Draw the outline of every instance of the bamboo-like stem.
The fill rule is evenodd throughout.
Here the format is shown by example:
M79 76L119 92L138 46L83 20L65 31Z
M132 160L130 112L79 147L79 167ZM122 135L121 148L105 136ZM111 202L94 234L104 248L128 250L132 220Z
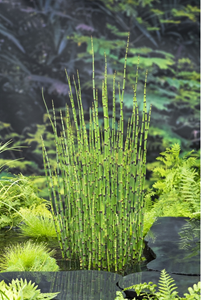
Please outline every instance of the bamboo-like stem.
M129 40L128 36L125 59L122 90L119 85L120 118L116 131L115 82L115 72L113 78L113 101L111 129L108 111L107 68L107 60L105 54L105 72L102 84L102 101L104 122L102 131L99 124L98 113L98 92L95 87L94 55L92 42L92 68L93 102L89 112L89 136L87 133L82 103L79 73L77 72L78 87L73 76L73 80L78 106L78 120L76 113L70 78L66 70L66 75L69 87L69 93L76 133L76 138L74 135L68 106L67 105L65 118L60 111L61 132L59 136L57 129L56 114L53 104L53 120L51 117L45 102L45 104L55 137L56 157L56 171L52 171L45 146L43 141L43 156L46 178L51 189L50 198L55 209L53 213L58 238L63 257L79 258L81 269L87 269L123 270L127 262L132 259L139 260L142 254L143 238L144 206L144 185L146 169L146 153L147 141L151 112L147 116L146 99L146 87L147 73L145 78L143 108L141 127L140 126L138 106L136 96L138 76L138 66L136 74L136 82L134 87L133 108L132 114L128 122L125 146L123 142L124 126L123 105L126 77L126 68Z

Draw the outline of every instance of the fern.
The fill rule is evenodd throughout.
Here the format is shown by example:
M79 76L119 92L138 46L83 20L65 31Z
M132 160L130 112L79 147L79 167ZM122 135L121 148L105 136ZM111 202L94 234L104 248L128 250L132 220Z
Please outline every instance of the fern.
M14 280L14 278L11 283L7 284L3 281L0 282L0 292L1 300L31 300L29 299L36 300L50 300L55 298L59 293L60 292L52 293L41 293L39 289L37 289L38 286L33 283L30 282L32 281L27 282L26 278L24 281L21 277L20 281L19 279Z
M149 232L150 234L150 229L153 224L157 219L157 215L152 209L153 206L151 197L155 195L155 192L151 189L145 196L145 208L144 223L143 232L143 236L146 236Z
M182 228L179 233L180 237L180 241L179 244L180 249L188 249L189 255L185 257L185 259L189 259L189 258L199 254L200 250L200 243L199 239L200 235L200 221L196 219L190 219L192 220L187 220L187 222Z
M172 15L175 17L186 17L193 22L196 22L198 20L200 12L199 7L195 6L194 7L189 4L188 3L187 7L185 7L181 10L180 10L173 8L171 11Z
M200 188L200 184L198 166L199 163L198 156L192 152L194 151L189 152L182 158L180 155L180 144L175 144L171 148L167 148L165 152L162 152L160 157L156 159L160 162L154 164L153 175L151 180L155 180L153 187L156 191L154 193L152 188L147 194L147 198L155 195L159 197L159 199L156 198L153 206L151 212L157 216L177 216L194 217L199 217L200 205L199 207ZM150 201L149 203L149 212L150 210Z
M185 299L192 300L200 300L201 282L198 282L198 284L194 284L192 289L191 287L188 288L189 294L187 293L184 294L185 298L182 298L178 296L178 292L175 291L177 288L175 284L173 279L167 274L165 270L162 270L161 273L158 283L158 288L159 292L156 292L156 289L157 285L152 283L153 282L146 283L146 282L142 284L142 283L131 286L123 289L124 293L126 291L130 292L131 289L134 290L137 295L137 299L142 299L163 300L175 300L179 299L181 300ZM124 298L122 292L117 291L115 300L123 300ZM132 299L135 300L136 298Z
M183 144L185 143L185 139L181 138L180 136L173 132L172 133L171 127L167 124L167 120L165 116L160 117L162 116L159 114L156 115L157 121L153 120L153 123L151 127L150 126L150 131L149 136L152 136L153 138L150 142L149 146L151 150L152 149L156 149L158 148L162 150L168 147L173 144L177 143L178 144L182 143ZM160 100L161 96L157 96L159 102L161 107L162 100ZM157 127L159 122L164 123L165 124L161 124L160 128ZM165 107L165 102L164 105Z
M159 153L164 157L158 157L157 160L159 160L163 162L166 166L167 167L175 166L176 167L180 165L181 160L179 158L179 154L181 149L179 144L175 144L171 147L173 148L167 148L165 152L164 152ZM156 171L157 173L157 170Z
M16 226L22 219L19 213L20 208L30 208L34 206L38 206L44 203L47 205L48 203L46 200L42 199L37 196L37 189L32 183L31 179L27 178L21 174L12 178L10 177L1 178L0 183L0 228L7 226Z
M176 295L179 293L173 290L177 289L177 288L175 284L173 279L166 273L165 269L161 271L161 275L158 283L159 287L158 287L160 295L160 300L172 300L176 299Z
M145 67L143 68L148 68L153 66L154 64L158 66L159 69L168 69L170 65L173 65L174 63L174 61L173 60L169 58L170 59L164 58L159 58L153 57L155 58L145 57L141 57L140 62L141 66ZM127 60L128 66L131 66L137 64L138 60L138 57L134 57L130 58L130 56ZM118 60L123 63L123 59Z
M180 192L182 196L182 198L190 204L192 205L192 210L194 210L196 212L200 211L200 187L199 182L195 180L196 175L197 177L197 173L195 170L191 170L191 169L185 166L182 168L181 169L181 179Z

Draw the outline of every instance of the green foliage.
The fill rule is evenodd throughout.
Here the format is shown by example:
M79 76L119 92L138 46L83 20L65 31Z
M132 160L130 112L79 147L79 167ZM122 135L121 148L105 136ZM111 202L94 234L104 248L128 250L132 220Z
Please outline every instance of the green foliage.
M79 120L77 117L70 78L66 72L70 94L70 99L76 131L76 137L72 131L71 120L67 106L65 119L68 121L64 122L62 112L61 116L62 131L57 130L55 113L53 108L53 118L49 115L55 138L57 168L53 171L50 165L45 145L43 147L43 158L48 183L51 188L50 196L58 217L60 230L59 243L61 247L63 257L75 256L79 257L81 268L111 269L122 270L130 259L140 261L142 255L143 239L143 189L145 177L146 163L146 148L151 110L147 113L146 98L146 78L145 78L142 120L138 121L139 112L136 98L137 82L134 89L133 104L133 111L127 131L127 137L124 145L123 138L124 125L123 108L127 54L129 38L128 39L125 58L123 82L123 88L119 86L120 120L116 130L115 74L113 78L113 103L112 118L109 118L108 109L107 59L105 55L105 70L102 88L102 99L104 122L104 133L100 128L98 114L98 96L95 91L93 41L92 39L93 97L93 104L90 110L89 135L87 133L84 118L80 82L78 72L78 86L73 79L79 110ZM78 145L76 149L73 141L77 141ZM48 113L47 105L44 99L45 105ZM93 240L95 234L98 238ZM112 129L108 124L112 123ZM68 236L68 245L66 242Z
M198 219L189 219L191 220L187 220L187 222L182 228L179 232L180 237L179 246L182 249L187 249L190 254L187 256L185 256L185 259L187 259L194 256L199 255L200 249L200 220ZM200 215L200 210L199 213Z
M22 208L27 208L36 207L42 204L49 204L46 200L39 198L37 194L38 189L32 182L31 178L27 178L21 174L13 177L5 177L1 178L0 183L0 228L7 226L15 226L22 221L22 215L19 214L19 210Z
M48 129L51 125L47 112L43 116L43 124L37 124L35 133L28 133L28 137L25 139L25 143L29 144L30 146L33 142L37 144L33 152L34 153L40 157L41 157L42 151L42 146L41 137L42 135L45 139L44 143L47 150L48 156L49 154L49 160L50 164L54 169L56 166L55 155L56 149L54 139L54 134L49 131ZM65 111L65 109L55 109L56 119L57 124L57 128L60 132L62 130L60 118L60 111ZM72 130L74 134L75 132L75 125L72 121ZM51 117L53 117L53 112L51 109L49 112ZM65 123L67 121L65 117L63 119ZM39 176L37 181L39 182ZM72 114L71 109L70 112Z
M150 151L155 151L158 149L163 150L170 146L171 146L176 143L180 145L182 144L186 146L187 148L187 144L185 140L180 137L175 133L172 133L170 128L165 121L167 120L164 117L164 123L166 124L161 125L160 128L158 128L155 121L152 122L156 124L154 124L151 126L150 127L150 139L148 143L148 148L149 146ZM159 119L163 118L161 117L163 116L158 116Z
M153 207L152 198L155 194L155 192L151 191L152 192L148 191L150 192L145 195L145 208L144 221L143 236L145 237L148 233L153 224L157 219L158 215L157 216L157 211L153 210L152 207Z
M121 291L116 291L116 295L115 300L124 300L125 299Z
M104 54L105 54L110 57L110 54L112 54L112 50L114 50L119 47L120 48L125 48L126 46L126 44L124 40L106 40L104 37L100 38L93 37L94 47L94 53L96 53L100 55L100 56L104 56ZM83 44L81 43L86 43L87 45L86 53L80 54L79 55L80 58L83 58L89 56L86 54L92 54L91 45L91 37L89 36L80 35L75 33L73 36L68 36L67 38L70 40L72 40L80 46Z
M48 119L47 114L44 114L43 119L44 124L37 124L35 133L28 133L28 136L25 141L28 145L31 145L34 141L36 144L36 146L33 152L38 155L41 156L42 151L41 136L46 136L46 146L48 150L48 152L50 156L51 165L53 165L53 167L55 167L55 163L53 159L51 159L51 157L55 152L54 135L50 132L47 129L50 124L50 122L48 122Z
M16 169L24 172L26 170L30 168L33 170L37 169L36 168L36 163L30 161L24 160L23 161L21 156L21 158L19 158L15 155L16 151L21 152L22 148L26 148L26 146L22 146L22 141L19 139L23 138L17 134L18 133L13 132L12 128L9 123L4 123L0 121L0 127L1 139L5 141L6 142L1 142L0 149L0 154L6 151L11 155L12 159L0 158L0 172L5 171L9 168L11 169L9 170L16 170ZM6 129L7 133L4 137L1 131ZM12 146L9 145L12 143Z
M12 160L8 159L0 159L0 165L9 166L10 170L12 169L16 169L21 171L23 172L27 170L30 166L33 167L33 162L29 161Z
M155 0L142 0L138 1L134 0L126 0L120 1L112 0L106 1L108 0L101 0L110 11L113 11L117 13L118 12L122 12L120 11L126 12L128 16L134 11L131 10L135 8L138 6L145 7L146 5L146 9L148 5L148 7L152 7L152 2Z
M16 226L22 219L22 215L19 211L20 209L27 208L43 209L44 211L44 206L47 206L47 201L38 197L38 190L37 186L33 184L32 179L26 177L21 174L17 176L15 175L9 176L10 174L3 171L0 177L0 228L7 226ZM14 146L10 147L11 140L0 146L0 153L10 150L19 150L20 147ZM4 167L5 166L0 164L1 172ZM13 161L10 161L9 165L12 165ZM3 176L3 174L7 174L7 176ZM14 162L18 161L15 158Z
M0 153L4 152L5 151L12 150L16 150L14 151L19 150L19 146L18 148L13 146L11 147L8 146L10 145L12 141L10 141L12 140L8 141L2 145L0 147Z
M201 282L197 282L199 283L193 285L193 288L189 287L188 290L189 293L186 293L184 294L185 298L180 298L182 299L195 300L199 300L200 298L201 286Z
M47 249L45 243L37 244L30 241L26 242L21 244L14 245L4 248L4 252L0 259L0 268L1 272L29 271L33 272L35 271L40 272L45 271L54 272L59 270L58 264L57 266L56 261L52 256L56 253L54 250L51 251Z
M151 73L148 78L147 85L147 91L148 95L147 99L147 103L152 102L155 107L159 110L162 120L158 119L157 112L154 112L152 125L150 129L154 126L158 129L150 131L150 135L155 140L148 144L148 149L151 150L151 146L157 148L157 137L160 136L159 149L162 150L176 142L181 144L183 149L189 149L192 137L187 140L180 135L182 134L175 134L174 131L183 124L192 128L197 128L199 125L199 86L200 84L198 76L195 80L186 79L186 71L192 78L194 73L200 74L195 71L196 67L195 63L192 60L183 58L177 62L176 62L172 53L156 49L156 50L146 47L141 48L131 47L127 61L128 71L127 79L128 83L133 84L134 79L132 70L138 61L137 53L141 55L140 60L140 68L147 68L149 73ZM107 41L101 37L101 38L96 39L96 50L100 56L97 56L97 60L101 62L104 51L110 60L110 66L117 71L117 75L118 77L122 76L119 66L125 62L123 58L118 59L119 55L115 49L115 42L119 43L118 47L122 47L119 41ZM83 43L87 43L87 52L81 53L80 52L79 57L91 61L88 57L90 53L90 38L87 36L83 36L79 37L76 35L71 37L74 41L81 44ZM174 125L170 124L170 111L186 109L188 112L190 107L192 113L184 116L184 121L182 118L182 113L178 112L178 115ZM125 106L129 108L132 101L132 95L130 90L125 98ZM91 87L91 82L87 81L82 87L88 88ZM115 35L118 30L112 26L108 26ZM138 91L138 97L141 97L142 91ZM111 61L113 59L118 60L118 64ZM167 76L165 73L166 69L171 75ZM163 113L163 111L169 112L169 115ZM192 121L192 114L194 114L194 121ZM139 75L139 80L141 83L142 79ZM97 87L101 88L101 82ZM109 85L111 88L112 81ZM102 74L99 78L103 78ZM170 105L172 106L170 110Z
M141 283L131 287L126 288L125 287L123 291L129 290L134 288L136 293L137 293L137 296L142 296L146 299L152 299L153 300L158 298L154 297L156 298L151 297L149 298L149 294L151 293L152 295L156 293L156 289L154 289L158 286L157 285L152 283L152 282L147 283L149 284L145 283Z
M171 12L174 17L185 17L189 18L192 22L197 22L199 18L200 12L200 11L199 7L195 6L192 6L188 4L188 5L181 10L176 9L172 9Z
M41 293L39 288L38 290L37 287L39 287L30 281L28 283L26 279L24 281L21 277L20 281L19 279L14 279L10 282L12 283L7 284L3 281L0 282L0 294L1 300L50 300L55 298L59 293L60 292L54 293Z
M47 199L48 199L49 195L48 187L47 185L45 176L29 176L29 177L32 181L33 186L36 186L38 190L37 193L37 194L40 198Z
M180 148L179 144L174 144L171 148L167 148L165 152L162 152L160 157L156 158L160 163L148 164L147 169L153 170L153 176L152 180L154 180L153 189L147 193L152 197L154 194L160 198L155 200L152 211L156 216L178 216L195 217L200 210L200 187L199 172L196 170L199 169L199 162L198 155L193 153L193 150L185 154L183 158L179 156L180 152Z
M158 66L159 69L168 69L170 65L173 65L174 63L174 61L169 57L172 57L172 55L168 53L166 53L167 58L162 58L152 57L154 58L148 57L141 57L140 60L141 67L148 68L152 67L154 64ZM128 58L127 62L128 64L128 66L132 66L137 64L138 60L138 57L134 56L136 57ZM122 58L120 61L121 62L123 62ZM138 53L140 53L140 48L139 51ZM153 51L153 53L155 52L157 51ZM135 49L134 49L135 51L137 50ZM159 53L161 52L159 51L158 51ZM164 51L163 54L165 53Z
M128 33L126 32L119 32L118 28L115 26L108 23L107 22L106 27L110 30L111 30L112 33L117 36L123 37L127 37Z
M161 273L160 278L158 284L159 293L156 294L159 295L161 299L162 300L174 300L176 297L178 293L174 290L177 289L177 288L175 284L174 279L171 278L170 275L167 274L165 270L162 270Z
M34 139L39 140L39 132L44 130L43 125L39 124L36 129L38 135L30 137L28 133L35 134L32 125L38 123L42 123L42 116L45 110L41 103L41 89L43 85L47 98L57 97L59 105L64 103L64 97L68 95L68 90L61 74L62 69L67 67L71 74L75 74L77 69L81 67L85 71L81 75L81 82L85 81L82 91L86 106L90 107L91 102L88 96L89 87L91 91L91 56L90 35L94 36L94 51L96 55L96 68L100 81L99 88L104 75L104 53L107 54L110 77L116 71L117 84L122 74L122 52L125 47L124 37L130 32L131 40L128 61L128 95L132 95L132 87L134 82L133 69L137 60L136 56L140 53L140 68L148 68L149 75L147 85L148 102L152 102L155 109L152 115L152 126L158 129L151 132L152 141L148 145L148 149L158 153L171 145L173 141L180 143L182 149L189 150L194 142L190 132L189 137L180 132L175 138L175 132L184 125L193 130L199 129L199 47L199 5L179 1L125 0L121 1L111 0L89 1L90 8L85 7L79 11L80 19L76 15L79 9L83 4L81 0L76 1L76 3L62 0L58 2L48 0L36 2L34 7L24 6L22 11L20 7L22 0L19 0L19 6L11 6L1 3L2 15L6 15L6 19L2 17L0 31L1 37L1 56L0 54L2 96L9 101L9 105L20 102L14 116L28 116L27 126L23 131L24 137L12 131L9 124L0 122L1 137L5 142L12 137L16 144L27 139L34 149ZM26 164L20 161L15 163L15 168L31 173L38 172L36 164ZM34 154L34 161L38 163L39 157L41 161L41 150L38 142ZM99 26L98 20L104 16L103 26ZM50 149L55 149L50 144L51 138L50 134L46 140L50 145ZM143 83L144 75L139 75L138 82ZM125 107L130 107L129 100L125 102ZM29 114L37 108L39 113ZM11 111L9 117L12 121L13 115ZM8 53L7 48L12 49L12 53ZM14 14L21 17L13 19ZM161 114L160 123L157 114ZM168 139L164 131L168 130ZM68 17L63 13L68 10ZM30 58L27 62L27 52ZM161 130L160 135L156 132ZM86 15L85 8L88 10Z
M165 270L162 270L160 276L158 283L158 292L156 292L156 289L157 285L152 283L153 282L146 283L142 283L131 286L123 289L123 291L129 290L133 290L134 289L138 296L144 294L144 298L142 299L163 300L181 300L185 299L192 300L196 300L200 299L201 282L198 282L198 284L194 284L192 289L191 287L188 288L189 294L187 293L184 294L185 298L181 297L178 296L178 292L175 291L177 288L173 278L172 278L167 274ZM122 292L117 291L115 300L121 300L125 299Z
M4 168L5 170L5 166L13 168L19 167L20 165L21 169L25 169L27 165L32 164L29 162L25 162L23 163L17 159L12 160L6 159L0 159L0 173ZM9 146L12 142L12 140L10 140L1 145L0 146L0 153L2 153L6 151L20 151L20 147L18 146L12 145L14 146Z
M30 209L24 208L20 208L19 212L23 218L23 223L20 223L19 226L23 235L26 236L37 238L37 239L44 238L48 240L52 238L56 238L57 237L57 233L56 233L54 221L52 215L45 205L44 204L39 206L35 208Z

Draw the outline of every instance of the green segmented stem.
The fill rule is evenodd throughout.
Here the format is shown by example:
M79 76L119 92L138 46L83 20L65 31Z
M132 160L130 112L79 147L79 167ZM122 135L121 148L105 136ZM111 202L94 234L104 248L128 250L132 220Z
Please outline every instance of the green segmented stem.
M46 148L42 139L43 158L46 176L50 190L50 199L55 208L53 215L63 258L79 258L81 269L93 269L113 271L121 271L131 259L139 260L142 254L143 238L144 206L144 186L146 170L146 150L151 111L147 115L146 98L146 90L147 72L145 79L142 118L141 127L136 96L138 77L138 64L136 74L136 82L134 87L133 106L132 114L128 121L126 140L124 145L123 141L124 129L123 102L125 90L126 74L126 68L129 40L128 36L125 58L122 90L119 85L120 119L116 125L116 107L115 103L116 93L115 84L116 72L113 77L112 112L112 119L110 124L108 109L108 92L107 59L105 54L105 66L104 79L102 83L102 101L104 121L103 130L100 126L98 116L98 91L95 86L94 55L92 38L92 71L93 99L92 108L89 109L89 134L87 134L81 95L81 87L78 70L77 74L77 85L74 76L73 80L78 107L78 120L76 112L70 78L66 70L66 75L69 87L69 95L75 127L75 135L74 133L68 106L64 117L60 110L61 133L57 129L57 118L53 104L53 118L51 117L45 102L45 104L55 137L56 157L56 170L52 171Z

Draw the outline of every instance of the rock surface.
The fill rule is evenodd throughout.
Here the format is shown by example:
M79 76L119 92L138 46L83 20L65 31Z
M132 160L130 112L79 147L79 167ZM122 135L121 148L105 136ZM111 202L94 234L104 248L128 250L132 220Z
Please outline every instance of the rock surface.
M200 275L200 251L199 246L200 242L199 233L199 220L192 221L188 218L184 217L160 217L153 225L145 238L146 241L148 241L148 245L156 255L156 259L153 260L147 264L148 270L160 271L164 269L169 273L179 274L184 275ZM188 229L185 234L185 229L188 225Z

